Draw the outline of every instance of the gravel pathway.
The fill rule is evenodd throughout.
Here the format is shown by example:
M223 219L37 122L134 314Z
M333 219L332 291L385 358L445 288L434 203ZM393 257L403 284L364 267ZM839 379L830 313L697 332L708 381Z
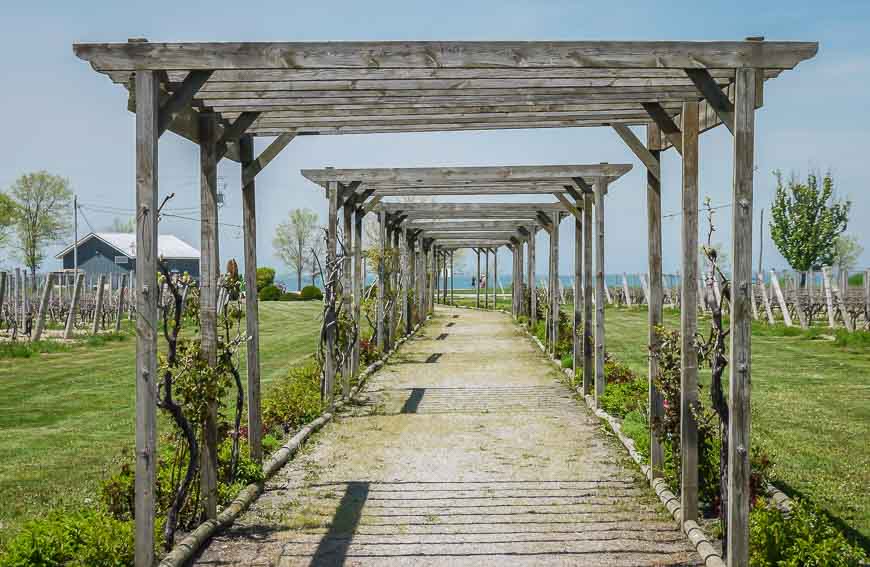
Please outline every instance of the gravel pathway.
M439 307L435 318L372 379L358 403L316 435L306 448L268 483L265 492L231 529L213 539L194 564L204 566L285 567L307 565L415 566L492 565L696 565L700 560L616 441L559 380L558 374L504 314Z

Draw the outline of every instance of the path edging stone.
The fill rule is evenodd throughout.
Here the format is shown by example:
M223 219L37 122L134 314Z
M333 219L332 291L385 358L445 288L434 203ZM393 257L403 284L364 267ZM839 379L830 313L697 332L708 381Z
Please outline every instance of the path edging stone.
M360 375L358 384L351 392L348 399L339 401L331 408L297 432L292 438L273 453L263 467L264 479L261 483L253 483L242 489L231 503L218 514L217 518L203 522L196 529L174 545L170 551L160 562L158 567L183 567L201 547L218 531L231 525L237 517L247 510L251 503L262 494L264 484L290 460L309 437L333 419L335 412L340 409L349 401L354 399L366 385L369 377L382 368L406 341L417 333L424 323L432 318L429 314L425 320L417 324L411 332L397 340L393 348L381 357L381 359L368 366Z
M680 499L669 490L664 480L660 478L653 479L650 467L644 464L642 458L635 448L634 441L623 434L621 426L617 419L606 412L595 407L595 399L590 395L584 395L575 389L574 392L581 394L590 410L600 419L606 422L650 483L656 494L703 560L706 567L726 567L721 554L714 546L711 539L695 521L689 520L685 522L681 522ZM556 366L566 375L573 378L574 374L573 369L563 369L560 362L547 354L546 349L539 339L522 326L517 325L538 347L550 363Z

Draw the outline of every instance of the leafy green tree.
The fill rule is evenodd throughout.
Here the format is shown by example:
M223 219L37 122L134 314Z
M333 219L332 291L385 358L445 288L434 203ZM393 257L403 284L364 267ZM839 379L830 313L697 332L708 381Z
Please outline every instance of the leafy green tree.
M859 258L864 250L863 246L859 243L858 238L852 235L840 235L837 239L835 244L833 257L834 263L840 271L849 270L853 269L857 264Z
M274 269L269 267L258 267L256 273L257 291L260 292L265 286L273 285L276 273Z
M840 202L833 200L834 182L830 173L826 174L819 185L818 175L812 173L808 174L806 183L801 183L794 174L784 186L781 171L774 171L778 184L771 209L772 218L770 222L771 237L782 255L793 269L803 272L824 265L829 265L834 261L835 248L838 238L846 229L851 205L850 201Z
M35 280L36 272L44 260L46 247L62 239L69 232L73 196L68 179L41 171L20 176L11 187L10 194L15 203L15 225L18 238L17 251L19 258L29 269Z
M307 268L313 269L314 255L318 240L317 230L319 219L316 213L308 209L292 209L287 219L278 225L273 241L273 246L278 256L285 264L296 272L297 278L297 289L302 290L302 273Z
M136 233L136 227L135 218L131 217L126 220L116 217L108 228L108 232L121 233Z
M0 247L5 246L6 242L8 238L9 230L14 224L15 220L16 207L14 202L9 196L4 193L0 192Z

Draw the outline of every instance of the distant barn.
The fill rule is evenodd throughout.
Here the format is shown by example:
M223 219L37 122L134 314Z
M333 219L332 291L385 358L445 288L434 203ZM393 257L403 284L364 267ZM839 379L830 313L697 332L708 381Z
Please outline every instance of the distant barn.
M132 233L91 233L78 240L78 269L88 274L128 273L136 270L136 235ZM173 235L160 235L158 239L158 255L164 258L171 272L182 273L186 272L198 280L200 271L200 251ZM56 255L56 259L62 259L64 270L72 270L74 266L73 246L71 245Z

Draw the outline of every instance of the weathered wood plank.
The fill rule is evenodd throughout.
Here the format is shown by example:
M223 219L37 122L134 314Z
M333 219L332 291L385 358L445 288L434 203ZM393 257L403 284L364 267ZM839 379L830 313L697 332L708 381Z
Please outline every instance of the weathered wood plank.
M680 129L666 110L657 102L651 103L642 103L645 109L659 130L670 142L674 146L678 153L682 154L681 137Z
M650 273L651 294L648 312L648 346L650 353L659 352L660 341L655 329L663 323L663 309L661 301L662 253L662 234L661 185L660 176L655 174L660 172L660 150L651 148L657 147L661 135L657 126L652 125L647 128L647 150L657 167L648 168L646 177L648 253L648 269ZM664 417L664 398L655 383L658 373L658 360L653 356L648 357L648 412L651 423ZM663 477L664 453L662 445L651 426L650 431L650 463L652 478Z
M219 290L220 259L218 241L217 162L217 116L212 113L201 113L200 118L200 208L201 257L200 264L200 304L199 308L201 347L202 356L212 368L217 365L218 332L217 323L217 306ZM210 400L206 419L202 424L201 461L201 487L206 519L217 518L217 400Z
M84 274L80 272L76 274L72 296L70 305L70 309L68 313L63 338L66 340L73 339L75 327L75 319L78 312L84 280ZM23 290L23 286L19 285L18 288Z
M593 198L591 193L587 192L584 194L583 223L583 272L584 276L583 287L583 318L584 322L583 333L583 389L584 395L593 395L594 365L593 361L594 347L593 336L593 278L592 263L593 235L592 218Z
M733 135L734 129L734 105L722 89L719 82L715 79L704 69L696 69L686 69L685 72L706 100L708 104L708 108L712 108L716 113L721 121L729 130Z
M376 325L377 345L379 350L383 352L386 344L385 337L385 296L386 290L385 273L386 275L385 266L386 244L387 237L386 232L386 212L382 210L378 213L379 247L379 256L377 268L378 278L376 316Z
M182 111L187 109L191 106L194 96L203 86L210 77L213 71L207 70L205 71L192 71L166 101L161 105L158 122L158 135L162 135L169 127Z
M751 319L749 295L752 272L753 183L756 93L756 68L739 68L736 73L734 148L734 172L732 246L733 282L730 319L730 365L729 392L730 412L729 433L728 524L727 560L729 567L748 565L749 547L750 467L749 459L750 451Z
M252 162L247 165L242 171L242 182L244 186L251 181L294 139L296 135L289 133L285 133L280 135Z
M623 124L612 124L611 126L624 142L641 161L646 167L648 174L652 174L657 180L660 180L660 163L651 152L637 137L629 127Z
M47 314L49 301L54 281L54 274L48 273L45 278L45 282L38 310L37 318L32 337L32 341L39 341L45 326L45 321ZM2 309L2 300L3 290L0 290L0 309ZM3 273L4 279L0 286L5 286L5 273Z
M606 384L604 370L605 346L605 324L604 317L605 311L603 298L606 292L604 260L605 253L604 248L605 227L604 222L604 198L607 188L607 184L602 178L598 178L594 184L595 216L596 233L595 238L596 301L595 308L596 313L595 322L595 397L596 407L600 407L600 399L604 392Z
M582 287L583 269L583 219L582 215L574 219L574 242L573 299L572 350L572 367L576 375L582 366L583 349L582 338L583 291Z
M104 299L106 278L105 274L101 274L98 279L95 304L94 317L92 324L92 334L96 334L100 331Z
M248 430L249 453L252 460L258 463L262 462L262 436L259 337L259 322L256 272L257 268L256 213L256 185L253 176L246 184L242 183L243 227L243 242L245 271L244 275L246 288L245 303L246 333L248 337L246 352L247 374ZM252 136L242 135L239 139L239 146L242 172L254 161L254 142Z
M533 334L537 326L537 296L536 291L537 287L535 271L536 267L536 236L537 228L533 226L530 230L530 236L528 242L528 284L530 292L530 304L529 323Z
M115 331L120 333L121 327L121 322L125 304L127 291L127 282L128 274L121 274L119 278L118 291L118 302L116 306L115 323Z
M698 271L699 161L699 105L696 101L683 104L682 145L682 215L681 248L682 254L681 319L681 399L680 403L681 493L680 507L683 521L698 519L699 458L698 453L698 426L696 416L699 401L698 372L698 355L695 343L697 330L697 302L695 281Z
M759 42L737 41L695 42L639 41L617 42L593 41L526 42L436 41L323 42L165 43L136 42L120 43L77 43L72 46L76 56L91 63L97 70L234 69L392 68L544 67L595 68L727 68L736 67L791 68L816 54L819 45L809 42Z
M771 277L771 285L778 302L783 319L786 326L789 327L793 326L793 322L783 293L780 284L778 276L775 270L771 269L770 273Z
M156 286L158 218L158 143L159 89L156 74L145 70L137 72L135 81L136 103L136 236L137 261L135 302L136 330L136 436L134 505L135 509L135 567L152 567L154 560L154 535L157 452L156 409L157 381L157 344L158 312ZM75 287L80 287L80 273Z

